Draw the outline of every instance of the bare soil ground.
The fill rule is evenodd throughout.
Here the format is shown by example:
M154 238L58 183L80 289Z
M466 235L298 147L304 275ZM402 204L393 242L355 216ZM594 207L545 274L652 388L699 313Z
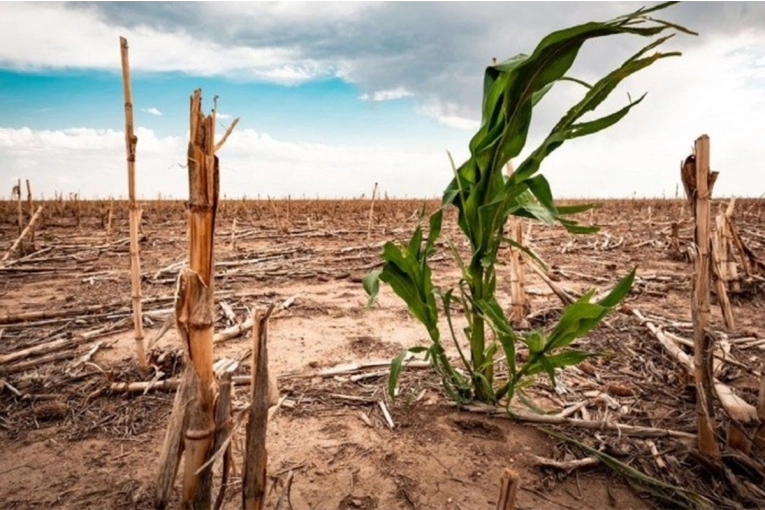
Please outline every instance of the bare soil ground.
M388 400L385 367L361 367L356 371L328 377L321 372L340 364L387 361L403 348L426 344L427 335L389 288L384 288L376 304L368 310L360 278L379 264L380 243L388 239L409 240L421 201L378 200L368 239L369 201L226 201L221 204L216 242L218 313L217 331L232 325L221 304L230 305L238 323L269 303L292 303L273 318L269 330L270 368L277 375L281 402L268 426L269 508L273 508L291 478L290 501L295 509L371 509L376 508L495 509L502 471L511 466L522 478L517 508L645 508L672 504L649 496L603 465L565 472L539 466L537 457L565 460L588 455L578 448L552 438L528 423L456 409L441 392L437 378L427 367L405 371L396 402ZM173 400L172 391L112 392L114 383L148 381L161 369L160 380L178 375L181 345L173 328L151 347L152 373L140 374L133 357L126 204L116 204L111 236L105 230L107 202L82 204L68 203L49 202L33 246L28 242L10 260L22 258L0 271L0 508L151 508L156 463ZM669 331L689 339L691 264L672 256L669 246L670 224L679 222L683 240L692 238L687 206L679 201L622 201L607 201L580 219L601 225L601 233L574 237L557 228L526 224L527 240L550 266L550 277L571 294L606 290L637 264L639 277L626 303ZM608 322L579 343L582 348L601 353L582 367L562 370L555 388L542 376L527 394L536 405L553 414L584 401L571 417L695 433L695 395L683 372L640 321L628 313L614 313ZM141 249L146 339L151 344L171 315L176 274L186 255L186 216L181 202L146 202L144 207ZM645 438L568 426L557 429L665 482L702 493L723 507L736 499L723 486L712 484L685 441L670 437ZM765 358L764 300L756 282L732 298L737 323L735 330L724 329L719 308L713 305L711 329L729 340L735 364L725 363L717 375L749 403L756 403L759 380L753 372ZM547 285L529 270L527 280L533 327L550 328L562 305ZM740 201L735 220L751 249L765 257L762 201ZM242 360L238 374L249 374L250 334L215 344L215 356ZM0 203L0 257L18 235L14 203ZM434 258L436 284L455 286L459 274L444 244ZM236 466L224 508L240 508L242 427L234 442ZM243 409L249 401L249 388L235 387L235 409ZM379 402L390 409L395 428L387 427ZM507 288L500 285L503 304L509 305ZM456 241L460 234L451 226L445 232Z

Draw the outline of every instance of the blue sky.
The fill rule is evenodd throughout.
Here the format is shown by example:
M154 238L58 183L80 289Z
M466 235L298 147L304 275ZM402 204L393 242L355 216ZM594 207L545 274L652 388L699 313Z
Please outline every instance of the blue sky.
M207 107L218 94L220 133L235 116L242 120L220 154L222 193L228 196L358 196L369 192L376 181L384 192L399 196L438 196L450 177L446 149L459 161L467 155L467 143L478 125L482 76L489 59L531 51L540 38L552 30L591 20L604 20L638 7L633 3L373 3L222 3L107 3L0 3L0 194L6 195L17 178L29 179L37 193L78 192L87 197L125 195L124 118L118 37L129 38L137 144L138 195L184 197L187 179L183 168L190 92L201 86ZM558 197L675 196L679 163L700 133L711 135L713 168L721 171L717 194L755 196L765 194L765 146L760 141L765 125L765 7L759 3L693 3L676 5L661 14L700 33L699 37L679 36L666 45L666 50L682 50L683 57L662 62L627 81L604 106L605 111L624 105L627 93L649 95L618 127L594 137L567 143L542 167ZM591 80L609 71L643 42L627 38L587 45L571 74ZM574 86L561 83L539 107L528 145L532 149L553 122L582 92Z

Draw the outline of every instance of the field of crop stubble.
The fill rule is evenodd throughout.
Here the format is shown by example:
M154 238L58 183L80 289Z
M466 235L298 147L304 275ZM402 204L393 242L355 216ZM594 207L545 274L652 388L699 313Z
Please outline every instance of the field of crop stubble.
M268 428L270 506L274 506L288 484L293 508L490 508L496 504L502 470L511 466L522 479L517 508L644 508L657 502L640 498L615 472L600 466L546 466L551 460L598 459L501 412L491 416L457 410L443 394L437 375L415 363L403 373L396 401L387 398L387 362L403 348L425 343L424 332L387 287L369 311L361 277L380 264L379 251L385 239L406 240L416 224L422 201L377 199L370 224L370 200L230 200L220 203L216 236L216 334L246 320L252 309L277 304L269 332L270 367L278 377L279 401ZM0 496L4 508L150 508L157 459L174 396L163 381L179 376L182 345L173 326L156 342L160 332L170 326L177 274L187 254L187 214L181 201L143 201L141 246L144 319L151 370L142 374L135 365L131 318L127 203L115 201L110 225L109 202L46 201L31 244L28 238L0 271ZM684 442L696 434L693 382L636 315L636 311L666 333L690 339L690 297L692 265L674 253L670 236L673 223L680 223L680 243L692 239L692 220L685 200L614 200L581 217L602 227L598 234L574 236L559 228L524 222L525 242L547 262L552 283L571 295L608 288L637 264L637 280L621 311L579 342L580 348L601 353L580 366L560 370L554 391L544 375L526 393L535 405L560 417L602 423L599 431L559 422L550 425L658 479L706 494L711 492ZM750 403L756 400L765 339L762 296L756 279L746 291L731 296L736 322L735 330L727 330L713 302L711 329L729 343L728 362L719 363L717 377ZM526 269L530 326L544 329L558 314L563 304L536 272ZM765 253L764 201L738 200L735 221L748 246L758 254ZM242 360L237 374L249 374L250 334L215 340L215 358ZM0 251L4 255L18 235L16 202L1 202ZM226 504L237 507L242 430L234 437L234 470ZM452 279L460 274L443 243L431 260ZM235 385L234 410L243 408L250 390ZM508 289L498 289L502 304L509 307ZM456 223L444 221L447 237ZM667 437L660 431L688 432Z

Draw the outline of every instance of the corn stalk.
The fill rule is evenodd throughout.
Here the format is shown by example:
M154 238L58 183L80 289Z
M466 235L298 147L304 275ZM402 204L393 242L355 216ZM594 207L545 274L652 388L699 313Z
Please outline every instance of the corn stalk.
M516 335L496 298L497 278L495 266L501 245L515 246L535 258L531 252L502 233L509 216L525 217L549 224L559 223L572 233L591 233L598 229L580 225L568 217L592 206L556 207L546 178L538 172L544 159L568 140L597 133L619 122L644 99L644 95L614 112L585 122L580 118L596 109L624 79L662 59L680 53L649 53L675 34L660 36L594 84L566 76L584 42L592 39L623 34L652 37L668 31L693 33L682 27L650 17L651 13L668 7L671 2L636 11L607 22L590 22L547 35L530 55L521 54L485 69L482 125L469 144L470 158L453 171L454 177L445 190L441 208L431 215L427 239L419 225L407 246L387 242L382 250L383 268L368 275L363 282L372 303L382 281L390 285L394 292L405 301L411 314L425 325L433 344L429 347L416 347L409 352L427 352L449 395L459 402L474 400L495 403L506 397L509 403L518 384L530 376L544 371L553 380L556 368L581 362L590 354L566 348L576 339L591 330L622 300L631 287L634 271L621 280L607 297L593 304L591 292L565 308L557 326L549 333L536 331ZM585 87L584 97L569 109L543 141L508 178L502 174L504 166L521 153L526 144L534 106L560 81L571 81ZM470 247L470 258L464 261L451 241L447 240L463 275L456 287L444 291L433 286L428 262L440 233L444 208L455 207L458 213L457 222ZM437 323L442 309L467 376L454 369L446 355ZM463 308L467 324L464 333L468 348L464 351L452 325L451 307L455 304ZM494 374L497 354L501 349L507 358L507 383L496 388ZM389 391L393 394L406 352L400 353L392 362ZM520 368L515 365L515 344L520 340L529 347L530 357Z
M142 301L140 277L141 270L138 237L138 226L140 222L140 210L136 207L135 188L135 167L137 138L134 134L132 98L130 79L128 43L124 37L120 37L122 71L125 106L125 134L128 176L129 206L130 258L131 284L131 294L133 311L134 335L138 363L142 367L147 367L144 345L144 336L142 318ZM80 227L81 217L80 203L78 199L77 208L77 226Z
M176 320L186 345L193 372L193 385L195 389L195 396L188 405L188 426L185 437L185 465L183 483L183 504L196 508L209 508L211 504L211 468L196 474L208 459L215 432L213 352L214 320L214 273L213 246L215 223L219 191L219 176L218 159L215 155L215 113L206 116L202 113L201 100L201 90L196 90L191 98L190 139L188 150L189 197L189 266L182 275L176 305Z

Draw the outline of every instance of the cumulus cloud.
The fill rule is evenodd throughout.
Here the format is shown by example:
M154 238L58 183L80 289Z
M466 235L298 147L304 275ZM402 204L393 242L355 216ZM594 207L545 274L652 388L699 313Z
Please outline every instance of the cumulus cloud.
M439 150L405 150L397 147L375 146L358 147L287 141L276 139L266 133L247 129L235 130L219 153L221 160L221 194L229 197L254 196L294 196L350 197L369 192L374 182L380 182L381 190L397 196L436 196L440 190L432 187L432 181L448 181L449 175L445 154ZM83 128L73 128L61 130L41 130L0 128L0 166L12 176L23 176L35 183L35 190L51 197L55 191L79 192L85 197L125 195L126 191L124 135L121 131ZM152 130L138 126L136 133L138 138L136 171L138 194L144 198L154 198L159 195L183 198L188 192L187 175L183 167L186 163L186 138L172 136L160 137ZM401 171L411 167L411 161L417 161L417 172ZM71 182L57 181L55 176L68 176Z
M163 114L162 113L158 108L154 107L150 107L148 108L143 108L142 111L146 113L148 113L155 116L160 116Z

